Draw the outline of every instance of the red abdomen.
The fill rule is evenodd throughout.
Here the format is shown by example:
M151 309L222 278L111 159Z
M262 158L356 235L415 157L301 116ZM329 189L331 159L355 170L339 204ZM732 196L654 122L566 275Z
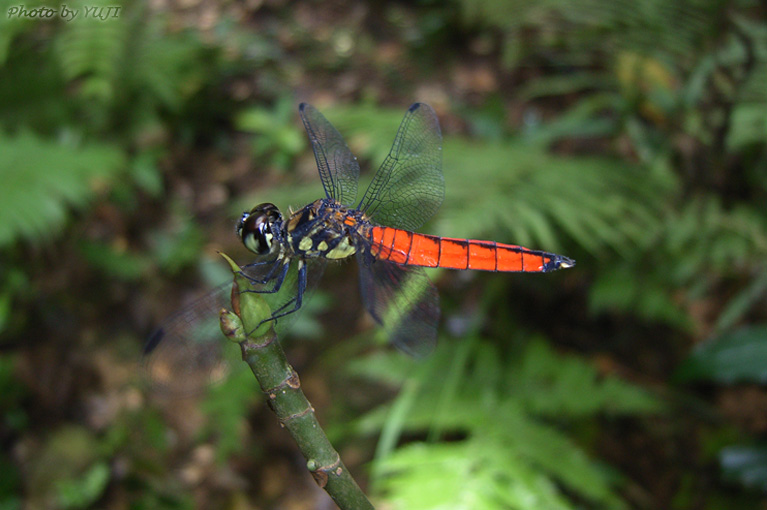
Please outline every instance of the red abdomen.
M372 254L377 258L405 265L509 272L545 272L573 266L575 261L563 256L516 246L487 241L448 238L416 233L389 227L376 226L370 229L368 235L372 243Z

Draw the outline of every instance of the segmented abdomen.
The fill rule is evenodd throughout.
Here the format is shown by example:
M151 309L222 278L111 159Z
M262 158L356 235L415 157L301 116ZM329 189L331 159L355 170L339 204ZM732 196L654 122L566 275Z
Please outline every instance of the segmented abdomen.
M563 256L516 246L487 241L448 238L416 233L394 228L377 226L370 229L368 235L372 243L372 254L377 258L405 265L509 272L545 272L573 266L575 262Z

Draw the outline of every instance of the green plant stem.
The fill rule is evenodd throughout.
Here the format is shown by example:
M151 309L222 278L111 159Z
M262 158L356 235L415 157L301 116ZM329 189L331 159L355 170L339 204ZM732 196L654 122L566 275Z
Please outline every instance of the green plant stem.
M273 329L273 321L261 324L262 319L270 317L271 311L262 296L256 293L238 291L248 287L248 281L241 276L240 269L233 261L224 255L235 273L233 296L233 312L221 311L221 329L229 339L238 342L241 348L243 360L249 365L267 399L269 406L294 439L307 462L307 466L318 485L324 489L342 510L362 510L374 508L351 475L319 424L313 408L301 389L299 377L288 361Z

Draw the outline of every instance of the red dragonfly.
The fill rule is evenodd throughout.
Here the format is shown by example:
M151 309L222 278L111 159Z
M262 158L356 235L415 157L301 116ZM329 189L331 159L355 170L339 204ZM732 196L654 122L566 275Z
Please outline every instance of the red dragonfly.
M560 255L497 242L439 237L414 232L438 210L444 198L444 179L441 167L441 133L434 109L423 103L414 103L404 116L389 153L359 202L357 198L359 164L339 133L317 109L305 103L300 105L299 112L310 141L326 196L284 217L274 204L264 203L243 214L235 230L245 246L257 256L256 261L242 267L243 274L253 283L253 291L272 297L272 318L279 325L302 306L305 293L319 276L327 260L356 256L359 267L362 301L369 314L384 328L393 344L408 354L419 356L427 354L434 347L439 316L438 292L421 267L435 267L506 272L546 272L574 266L574 260ZM205 299L169 321L153 336L146 350L153 351L162 343L189 344L189 323L202 313L216 316L223 290L218 290L215 299Z
M420 267L435 267L510 272L546 272L573 266L575 261L560 255L497 242L440 237L413 232L436 212L444 198L444 180L441 168L441 135L437 116L431 107L422 103L414 103L405 114L390 151L361 200L357 204L358 163L339 133L317 109L305 103L298 109L310 140L326 195L284 218L274 204L265 203L242 215L236 230L246 247L262 259L242 269L256 285L272 284L266 293L280 291L291 261L296 260L298 274L296 294L273 313L272 320L299 310L307 283L307 261L314 259L342 259L355 254L359 263L362 303L375 320L384 327L393 343L408 354L423 355L434 347L439 311L437 290ZM271 267L265 274L251 275L250 271L265 265Z

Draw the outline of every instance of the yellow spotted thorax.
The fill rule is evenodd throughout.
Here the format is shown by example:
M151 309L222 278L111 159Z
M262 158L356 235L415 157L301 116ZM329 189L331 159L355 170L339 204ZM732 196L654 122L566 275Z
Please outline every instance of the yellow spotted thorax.
M359 234L357 227L360 223L353 215L362 213L355 210L351 210L341 204L325 199L320 199L291 214L287 220L285 230L289 240L289 244L297 254L307 257L324 257L330 259L343 259L356 253L357 249L352 237Z

